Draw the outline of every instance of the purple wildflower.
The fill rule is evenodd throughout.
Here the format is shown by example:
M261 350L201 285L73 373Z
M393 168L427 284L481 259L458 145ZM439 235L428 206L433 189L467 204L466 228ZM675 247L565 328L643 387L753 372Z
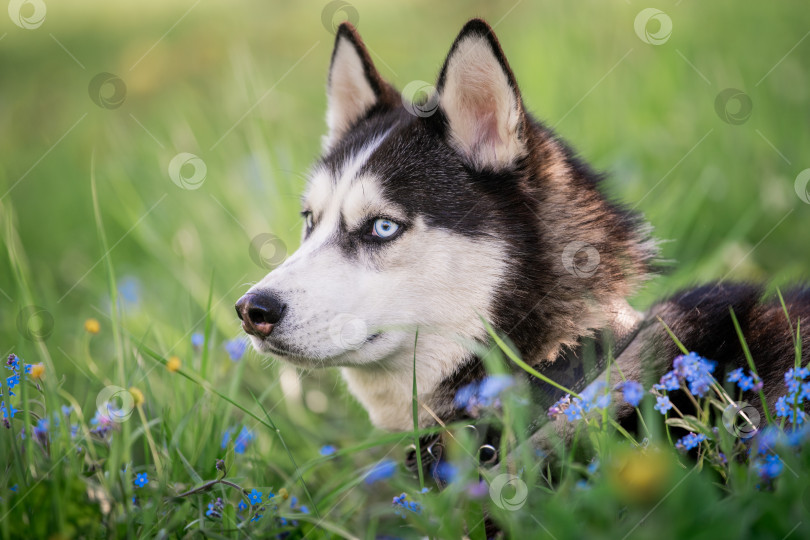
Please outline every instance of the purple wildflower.
M653 387L658 390L664 389L669 390L676 390L675 382L671 374L675 375L679 382L684 381L688 382L689 391L694 395L698 397L703 397L714 381L712 374L717 364L700 356L693 352L688 353L690 354L677 356L673 362L673 370L663 377L660 384Z
M245 426L243 426L240 432L236 436L234 440L234 451L239 454L244 454L249 443L255 439L254 432ZM231 427L224 432L221 441L221 449L225 449L230 441L235 432L235 428Z
M561 398L554 404L550 407L547 413L549 417L554 418L567 409L571 402L570 394L566 394L565 396Z
M234 442L234 449L237 454L242 454L246 451L247 445L256 438L252 430L249 429L245 426L243 426L241 431L237 436Z
M251 504L254 505L261 503L263 493L257 490L258 489L253 488L251 492L248 495L248 499Z
M417 514L421 514L422 508L420 503L413 501L408 501L406 492L393 498L392 504L395 508L395 514L400 516L404 519L406 517L406 513L401 510L409 511Z
M727 382L736 382L740 380L744 375L743 368L737 368L728 373L727 378Z
M224 347L231 360L235 362L240 360L244 354L246 350L247 344L242 338L236 338L225 342Z
M635 381L630 380L621 384L624 400L633 407L637 407L644 395L644 390L641 384Z
M8 419L9 417L13 418L16 413L19 412L19 409L14 408L13 404L9 403L7 407L3 400L0 404L0 410L2 410L4 418Z
M486 377L480 384L478 391L478 398L482 405L486 407L492 406L501 393L508 388L512 387L515 383L514 378L508 375L497 374Z
M574 398L569 407L563 411L568 421L573 421L577 420L582 419L583 415L582 416L583 411L581 405L581 398Z
M333 445L324 445L320 450L320 455L323 456L329 456L333 454L337 451L336 447Z
M772 425L768 425L758 432L755 439L753 441L754 453L755 455L759 454L763 455L772 451L782 438L782 431L776 426Z
M502 392L515 384L514 377L507 375L491 375L478 382L473 382L459 389L456 394L454 400L455 406L460 409L464 409L471 414L475 414L478 409L482 407L496 407L500 405L499 397Z
M762 387L762 382L760 378L755 374L749 371L750 375L741 375L737 381L737 385L741 390L746 391L759 391Z
M44 445L48 442L48 438L49 422L47 418L40 418L33 429L34 439L40 443L40 444Z
M214 519L221 519L224 508L224 503L222 499L218 497L218 498L208 504L208 509L205 514L207 518L208 517Z
M680 381L675 371L671 371L662 376L658 384L653 385L653 388L660 391L672 391L680 389Z
M703 434L696 434L691 432L676 442L676 448L682 451L687 451L691 450L699 445L702 441L706 440L706 436Z
M764 458L760 458L755 461L752 467L763 480L769 480L775 478L781 474L784 465L778 455L774 454L767 454Z
M390 460L383 460L377 463L369 470L364 479L365 483L369 485L392 477L396 471L397 465L395 461L388 459Z
M487 483L483 480L478 482L472 482L467 486L466 491L469 497L473 499L478 499L482 498L488 494L489 488Z
M673 406L668 396L659 396L655 399L657 399L657 403L653 408L658 411L663 415L667 415L666 414Z
M789 393L778 398L775 405L777 416L786 418L795 426L805 423L806 415L804 411L804 399L810 399L810 382L804 383L804 379L810 376L810 370L807 368L796 369L791 367L784 375L785 383Z
M19 357L12 353L7 358L6 364L6 368L13 371L18 371L20 362Z
M434 466L432 473L434 477L439 479L441 482L448 483L453 482L459 473L458 467L446 461L443 461Z
M139 488L143 487L149 482L147 473L143 472L145 473L138 473L134 481L134 485Z

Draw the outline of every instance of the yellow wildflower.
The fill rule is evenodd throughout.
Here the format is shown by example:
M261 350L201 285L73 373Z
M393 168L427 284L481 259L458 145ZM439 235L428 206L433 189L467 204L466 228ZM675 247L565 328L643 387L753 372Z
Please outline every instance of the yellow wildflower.
M85 331L91 334L98 334L100 330L100 324L98 320L94 318L89 318L84 322L84 327Z
M143 393L139 389L135 387L130 387L129 391L133 398L135 406L139 406L143 404L145 400Z
M31 369L30 374L33 378L37 379L41 379L44 375L45 371L45 366L41 363L32 366Z
M181 365L181 361L179 357L175 356L171 356L168 360L166 366L167 370L172 373L176 372L180 369Z

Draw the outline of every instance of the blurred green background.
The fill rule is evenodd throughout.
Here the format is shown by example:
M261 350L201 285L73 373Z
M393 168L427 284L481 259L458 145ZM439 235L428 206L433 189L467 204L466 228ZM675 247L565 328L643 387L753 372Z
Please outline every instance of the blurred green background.
M333 40L332 25L323 23L325 2L202 1L72 2L47 2L47 15L41 27L24 30L0 15L0 208L4 246L19 234L15 255L28 261L23 276L34 296L28 300L14 276L6 248L0 257L0 353L11 349L36 361L37 349L20 333L18 313L30 302L44 308L54 319L46 344L66 389L92 403L100 385L77 372L71 360L81 349L82 324L87 317L100 318L104 332L110 307L108 278L93 210L91 175L95 175L99 207L117 280L127 300L123 321L127 331L169 354L179 354L193 369L188 335L201 330L210 287L214 328L218 342L241 334L231 305L249 285L267 272L249 256L251 239L265 232L280 237L292 253L300 238L299 198L309 164L317 157L324 128L326 74ZM634 29L634 19L649 3L628 2L433 1L377 2L353 0L359 28L382 75L399 88L416 79L432 82L456 33L468 18L481 15L494 25L531 111L561 133L592 165L609 173L608 192L644 213L653 226L668 268L634 301L640 308L679 287L712 279L757 280L781 286L810 276L810 210L793 189L797 174L809 167L810 13L805 3L657 2L672 20L672 35L660 46L644 42ZM300 430L351 437L367 430L363 412L339 389L334 372L307 376L303 393L288 395L285 415L309 415ZM207 175L198 190L183 190L172 182L167 169L173 157L185 151L204 160ZM99 73L114 73L126 86L125 98L113 108L99 107L88 88ZM249 354L244 385L261 393L279 382L279 369ZM734 126L717 114L716 97L726 88L737 88L751 99L750 116L732 99L725 112L744 121ZM154 365L134 354L126 378L132 385ZM114 354L110 339L97 344L100 365ZM220 350L215 378L233 369ZM326 19L335 23L353 13L348 7ZM112 84L101 86L102 98L116 98ZM648 32L661 31L652 20Z

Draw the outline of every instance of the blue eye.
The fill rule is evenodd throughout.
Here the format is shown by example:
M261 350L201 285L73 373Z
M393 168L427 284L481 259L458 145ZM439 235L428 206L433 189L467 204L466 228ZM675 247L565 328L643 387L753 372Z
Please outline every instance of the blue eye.
M398 231L400 226L396 223L390 220L383 218L377 218L373 224L372 235L384 239L390 238Z

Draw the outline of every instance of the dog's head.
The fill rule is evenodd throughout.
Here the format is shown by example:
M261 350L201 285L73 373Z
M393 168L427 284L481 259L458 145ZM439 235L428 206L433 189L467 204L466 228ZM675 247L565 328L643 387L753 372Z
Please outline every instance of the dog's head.
M407 90L404 97L380 76L357 32L349 23L339 26L329 72L327 125L323 156L312 169L301 209L306 223L301 248L242 296L235 307L256 349L307 367L344 366L369 370L412 366L415 330L419 328L419 348L433 382L449 377L470 354L459 343L485 340L484 318L506 331L525 355L545 355L596 324L589 314L630 293L650 255L631 215L608 201L597 190L598 177L546 128L526 113L516 81L492 29L480 19L467 22L450 49L436 83L415 103Z
M246 293L236 308L256 348L302 365L351 366L384 361L401 350L413 350L413 330L418 326L434 332L477 338L481 327L479 317L490 317L495 292L505 279L508 254L505 241L499 240L497 210L488 199L525 150L520 135L525 120L519 93L500 47L485 22L469 22L453 46L434 90L423 103L412 104L381 78L357 32L347 23L338 29L328 81L328 133L324 140L324 155L311 171L302 211L306 223L301 248Z

